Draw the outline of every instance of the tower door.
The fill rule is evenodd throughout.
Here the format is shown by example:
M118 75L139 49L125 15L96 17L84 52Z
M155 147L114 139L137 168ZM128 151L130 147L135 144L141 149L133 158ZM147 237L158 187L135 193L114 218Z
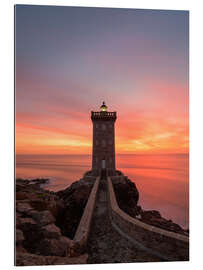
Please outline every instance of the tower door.
M102 161L102 169L105 169L106 167L106 162L104 158Z

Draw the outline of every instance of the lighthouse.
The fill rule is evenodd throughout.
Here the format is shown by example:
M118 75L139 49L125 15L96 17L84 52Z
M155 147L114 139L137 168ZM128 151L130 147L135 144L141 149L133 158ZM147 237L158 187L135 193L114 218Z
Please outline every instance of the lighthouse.
M105 169L109 175L114 175L115 173L115 122L117 117L115 112L109 112L104 101L100 108L100 111L94 112L93 110L91 113L91 118L93 125L93 129L92 164L92 171L93 175L99 175L102 169Z

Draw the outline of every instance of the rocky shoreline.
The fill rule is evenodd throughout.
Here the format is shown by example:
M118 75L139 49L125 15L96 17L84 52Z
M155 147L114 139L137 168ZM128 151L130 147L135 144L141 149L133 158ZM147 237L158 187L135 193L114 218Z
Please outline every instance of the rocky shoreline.
M73 238L81 218L90 193L93 186L93 181L85 178L75 182L69 187L64 190L56 192L43 189L43 185L48 183L49 179L34 179L30 180L20 179L16 179L16 265L37 265L82 264L87 263L88 254L86 253L80 256L74 257L73 252ZM126 177L122 179L116 178L113 181L116 196L120 208L131 216L149 224L168 230L187 235L189 232L183 229L177 224L163 218L158 211L145 211L137 204L139 199L139 193L134 183Z
M82 180L74 183L68 188L62 191L56 192L45 190L40 186L47 183L49 179L35 179L31 180L17 179L16 182L16 265L34 265L69 264L86 263L87 258L87 254L74 258L70 257L73 237L79 223L93 184L86 184L82 183Z
M148 211L143 210L141 206L137 204L139 200L139 192L136 186L132 181L127 178L129 177L118 178L114 177L112 182L114 187L115 193L119 207L125 212L134 218L135 218L141 221L150 225L154 226L170 231L188 236L189 236L189 229L185 230L178 224L174 223L171 219L168 220L161 216L160 212L156 210L146 210Z

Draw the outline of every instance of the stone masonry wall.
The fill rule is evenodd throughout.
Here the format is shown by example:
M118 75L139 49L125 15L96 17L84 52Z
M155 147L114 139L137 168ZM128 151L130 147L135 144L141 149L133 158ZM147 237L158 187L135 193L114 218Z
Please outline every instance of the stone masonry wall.
M93 121L93 151L92 168L93 170L102 168L102 160L104 159L106 164L106 168L115 170L115 137L114 124L114 120L111 120L111 117L109 120L103 121L99 120L98 122L97 120Z
M72 256L76 256L84 252L87 244L87 242L89 233L92 219L93 211L94 211L95 203L99 185L100 177L97 177L91 192L87 203L83 214L79 224L75 235L73 240L73 244L71 254Z

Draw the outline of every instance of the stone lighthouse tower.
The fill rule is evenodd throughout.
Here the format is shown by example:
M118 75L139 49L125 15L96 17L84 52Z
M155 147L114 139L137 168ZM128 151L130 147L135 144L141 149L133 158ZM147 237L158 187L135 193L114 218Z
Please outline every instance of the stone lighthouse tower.
M92 161L92 173L95 175L99 175L102 169L106 169L108 175L115 175L115 129L114 125L116 120L116 112L108 112L104 101L100 108L100 111L96 112L91 111L91 117L93 124L93 138Z

